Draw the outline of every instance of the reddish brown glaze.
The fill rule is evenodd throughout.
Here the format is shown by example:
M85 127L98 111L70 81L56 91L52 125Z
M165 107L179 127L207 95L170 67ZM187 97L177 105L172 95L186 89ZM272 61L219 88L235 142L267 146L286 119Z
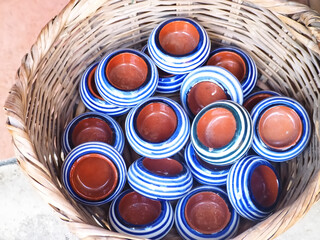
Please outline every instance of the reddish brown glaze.
M90 93L95 97L101 100L104 100L99 93L96 86L95 81L95 74L97 67L97 66L93 68L90 72L88 78L88 85Z
M101 200L105 198L111 194L116 187L118 180L118 172L116 167L111 160L104 156L100 154L86 154L77 159L72 166L70 172L70 183L73 190L81 197L87 200L92 201L96 201Z
M75 147L83 143L88 142L96 141L103 142L110 144L112 143L113 139L113 133L111 129L108 124L104 121L98 118L87 118L82 120L77 124L72 132L72 141L73 147Z
M139 88L146 80L148 72L148 68L146 62L140 57L134 54L130 53L122 53L113 57L109 62L106 67L106 74L108 79L113 86L121 90L133 90Z
M158 218L161 212L161 205L160 201L153 200L145 197L141 195L136 192L130 192L123 197L120 201L119 206L119 212L122 218L129 223L135 225L145 225L151 223Z
M159 159L155 159L145 158L142 163L143 163L143 166L151 172L158 175L165 176L174 176L178 174L183 170L183 166L177 161L175 159L167 158Z
M187 103L189 108L191 112L195 115L203 108L211 103L212 103L219 100L226 100L227 96L222 88L216 84L212 82L208 81L204 81L196 84L192 87L188 94L187 99Z
M268 146L275 149L283 150L288 148L296 144L299 140L301 136L302 132L302 122L298 114L292 109L286 106L276 106L269 109L262 115L258 126L258 130L261 138L264 143Z
M201 143L210 148L220 148L226 145L231 141L234 136L236 129L236 122L235 118L232 113L228 110L224 108L216 108L208 110L205 114L204 112L203 116L199 120L197 126L197 135Z
M226 227L230 220L231 215L228 207L226 203L218 194L211 192L201 192L196 194L189 199L186 204L185 211L185 217L190 227L201 233L206 234L211 234L216 233L222 230Z
M177 117L174 111L171 107L164 103L158 102L154 102L147 105L142 109L138 115L136 122L137 129L142 138L147 141L156 143L165 141L173 134L176 128L177 124Z
M257 202L263 207L269 207L273 205L277 199L278 195L279 188L278 181L276 175L273 170L269 167L264 165L261 165L255 169L252 174L250 184L251 190L254 197Z
M200 36L195 26L188 22L184 21L174 21L165 25L161 30L159 34L159 41L162 48L167 52L174 55L184 55L189 53L195 49L198 45Z
M265 93L263 93L255 95L248 99L243 103L243 106L249 111L247 112L251 112L251 111L254 107L255 106L260 102L265 99L273 96L273 95Z
M246 67L245 63L241 57L237 54L233 52L229 51L222 51L217 53L210 57L207 63L207 65L219 66L224 68L231 72L241 83L244 78L246 71Z
M203 160L196 154L196 158L197 160L200 164L201 165L207 169L208 169L212 171L220 171L225 170L230 168L230 166L220 166L214 165Z

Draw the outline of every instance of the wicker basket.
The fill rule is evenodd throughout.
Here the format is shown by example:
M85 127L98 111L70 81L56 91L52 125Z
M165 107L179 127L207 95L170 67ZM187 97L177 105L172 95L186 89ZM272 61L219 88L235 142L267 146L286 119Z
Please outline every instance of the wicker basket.
M256 62L260 73L258 85L263 89L271 89L295 98L305 106L312 120L313 130L310 145L300 157L280 165L281 176L283 181L281 200L272 216L257 224L247 223L243 225L237 237L249 239L263 239L272 238L284 232L300 219L319 198L320 184L320 113L319 109L320 101L320 51L319 47L320 35L320 16L305 5L279 0L210 0L198 1L176 0L152 0L148 1L138 0L127 1L111 0L84 0L70 2L60 14L47 24L28 54L24 57L17 73L16 83L12 88L5 105L6 112L8 116L7 126L13 137L13 141L20 166L29 177L32 183L42 196L67 224L78 237L102 239L129 237L109 231L106 215L107 206L93 208L80 205L71 199L62 186L60 180L60 170L63 158L61 151L60 138L66 124L76 115L86 110L79 99L78 86L81 75L89 65L111 51L119 48L128 47L140 49L145 43L152 29L164 19L176 16L185 16L197 20L207 31L213 43L220 44L235 45L249 52ZM176 234L173 229L168 238L173 239ZM127 160L131 153L126 152Z

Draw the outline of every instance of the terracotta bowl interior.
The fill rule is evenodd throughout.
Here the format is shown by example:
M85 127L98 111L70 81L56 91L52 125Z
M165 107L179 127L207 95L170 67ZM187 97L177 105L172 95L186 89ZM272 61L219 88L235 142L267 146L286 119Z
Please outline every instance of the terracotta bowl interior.
M259 134L262 140L265 144L271 148L279 150L284 150L289 148L293 146L298 142L301 137L303 128L301 119L297 113L292 109L286 106L276 106L270 108L263 113L259 121L258 128Z
M217 53L210 57L207 63L207 65L209 65L218 66L226 69L234 75L239 81L240 82L242 82L245 76L246 72L246 67L245 63L241 57L241 56L234 52L228 51L222 51Z
M225 146L230 143L234 136L236 131L236 120L232 113L228 110L224 108L214 108L209 110L205 113L202 116L199 120L196 128L198 140L204 145L209 148L220 148Z
M164 103L160 102L152 102L143 107L139 113L136 119L136 127L138 132L143 139L150 142L157 143L165 141L170 138L176 129L177 125L177 117L173 109L168 105Z
M148 71L148 67L146 62L142 58L135 54L131 53L120 53L112 58L108 63L106 67L106 75L108 79L112 86L121 90L126 90L131 91L136 89L143 85L147 78Z
M161 211L161 205L160 201L153 200L143 196L135 192L130 192L123 197L120 201L119 206L119 212L121 217L127 222L133 225L146 225L151 223L157 219L160 215Z
M226 227L230 220L231 215L228 207L224 199L217 194L213 192L201 192L194 195L187 201L185 209L185 217L190 227L199 232L205 234L211 234L216 233L222 230Z
M218 85L212 82L208 81L203 81L194 85L190 90L187 97L187 103L189 108L191 112L195 115L203 108L211 103L212 103L219 100L224 100L228 99L227 95L226 94L222 88Z
M251 112L254 107L260 102L265 99L273 96L273 95L265 93L263 93L255 95L248 99L243 103L243 106L249 111L247 112Z
M230 168L230 166L219 166L211 164L205 161L200 157L196 154L197 161L201 164L200 165L209 170L214 171L221 171L226 170Z
M278 196L279 188L279 183L276 175L273 170L269 167L265 165L259 165L253 172L251 178L250 185L251 191L253 195L255 200L257 201L259 205L266 208L272 206L276 201Z
M113 140L113 132L109 125L104 121L101 119L93 117L89 117L91 118L86 118L78 122L78 123L74 128L72 132L72 143L73 147L75 147L81 144L86 142L90 142L94 141L103 142L108 144L112 144Z
M159 37L159 42L162 48L167 52L173 55L182 56L180 55L185 55L191 52L196 48L199 43L200 36L198 31L196 27L190 23L186 21L174 21L167 24L160 30Z
M95 74L97 67L97 66L93 68L90 72L88 76L88 80L87 81L90 93L96 98L97 98L104 101L104 100L99 93L96 86L95 81Z
M145 168L151 172L157 175L164 176L175 176L182 172L183 168L183 167L179 162L174 159L170 158L156 159L145 158L142 163Z
M106 198L113 192L116 187L118 180L118 172L116 167L111 160L103 155L94 153L92 154L87 154L82 156L75 161L70 170L70 183L72 188L76 194L85 199L91 201L98 201Z

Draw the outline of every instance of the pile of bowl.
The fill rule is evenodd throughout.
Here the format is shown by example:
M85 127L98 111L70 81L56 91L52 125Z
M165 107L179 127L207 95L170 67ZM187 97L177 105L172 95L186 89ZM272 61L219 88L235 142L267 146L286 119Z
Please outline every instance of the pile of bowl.
M231 237L236 233L241 216L254 221L266 218L274 209L280 196L280 178L273 163L290 160L300 154L306 146L310 137L310 121L304 108L296 101L272 91L257 91L255 86L258 78L257 67L250 55L242 50L231 46L211 49L211 42L205 29L192 19L174 18L160 23L152 32L145 47L140 51L132 49L122 49L112 52L88 68L81 79L80 90L81 99L90 112L79 115L68 124L63 134L63 149L67 156L62 167L63 184L72 197L81 203L89 205L100 205L111 202L109 217L112 228L117 231L145 238L160 239L170 231L174 223L179 234L185 239L223 239ZM140 157L128 167L125 163L122 154L126 140ZM125 114L126 118L124 131L114 117ZM163 95L180 96L178 101Z

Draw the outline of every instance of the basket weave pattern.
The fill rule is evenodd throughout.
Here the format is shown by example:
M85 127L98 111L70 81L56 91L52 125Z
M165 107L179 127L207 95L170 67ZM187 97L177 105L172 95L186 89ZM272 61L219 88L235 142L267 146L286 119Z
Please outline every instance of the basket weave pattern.
M12 88L6 102L5 107L8 118L7 127L12 135L16 154L21 168L29 177L33 185L50 205L69 226L71 230L80 238L104 239L115 238L128 238L128 236L108 231L109 226L106 217L107 207L94 208L82 206L71 199L62 186L60 180L60 170L63 158L61 151L61 135L67 123L74 117L85 110L78 93L79 81L83 73L88 66L113 50L127 47L141 49L146 42L150 33L155 26L165 19L176 16L190 17L199 22L207 31L213 44L234 45L245 50L253 57L261 74L257 85L263 89L271 89L296 99L306 107L312 121L313 132L309 146L301 156L286 163L281 164L280 171L283 183L281 200L273 214L262 222L253 226L245 224L238 238L255 239L265 239L274 237L285 231L304 215L319 197L320 187L320 67L320 16L305 5L279 0L213 0L196 1L180 0L176 1L166 0L135 1L101 0L82 1L71 1L59 15L47 24L40 34L37 41L23 59L17 74L16 83ZM128 162L135 158L133 153L126 151L125 156ZM170 239L177 235L173 230L170 234Z

